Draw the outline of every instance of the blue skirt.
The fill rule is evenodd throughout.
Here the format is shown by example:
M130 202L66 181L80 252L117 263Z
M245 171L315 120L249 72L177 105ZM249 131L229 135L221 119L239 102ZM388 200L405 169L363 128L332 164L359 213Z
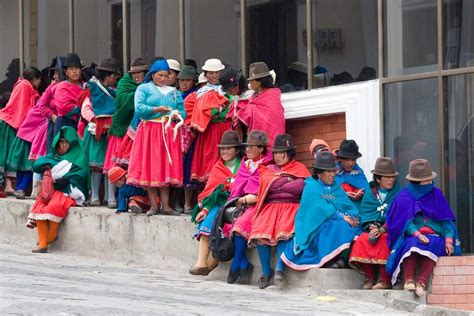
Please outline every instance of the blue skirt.
M431 241L426 245L420 242L418 238L411 236L406 236L400 247L391 251L389 258L387 260L386 269L392 280L392 284L395 285L401 270L402 262L413 253L417 253L423 256L427 257L437 263L439 256L447 256L445 248L445 239L438 235L430 234L425 236Z
M327 219L319 228L309 247L297 254L294 253L294 239L289 244L281 256L286 265L295 270L301 271L313 268L319 268L339 255L343 251L349 248L352 242L361 231L359 227L354 228L335 213L331 218Z
M209 212L205 219L196 226L196 232L194 236L195 238L199 240L200 236L209 236L211 232L211 230L213 226L219 211L219 206L214 206Z

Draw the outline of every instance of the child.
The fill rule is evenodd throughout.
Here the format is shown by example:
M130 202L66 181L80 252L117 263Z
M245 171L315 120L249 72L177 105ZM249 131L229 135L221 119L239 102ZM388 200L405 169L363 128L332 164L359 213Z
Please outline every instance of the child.
M126 185L127 172L120 167L115 167L111 168L108 173L110 183L115 184L119 188L118 193L118 202L117 209L116 213L129 212L137 214L143 213L150 209L151 205L146 191L142 188L127 184ZM159 199L156 203L159 204Z

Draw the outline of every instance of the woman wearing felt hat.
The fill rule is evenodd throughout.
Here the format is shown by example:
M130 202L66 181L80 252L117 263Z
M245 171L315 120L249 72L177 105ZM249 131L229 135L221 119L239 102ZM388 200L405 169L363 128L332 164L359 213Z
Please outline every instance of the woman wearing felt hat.
M207 60L202 68L208 81L208 82L195 93L186 98L186 109L192 109L191 117L188 124L197 132L197 136L193 154L191 170L191 179L200 182L206 182L214 163L220 158L214 149L219 142L224 132L230 129L230 122L226 118L228 110L229 99L225 95L219 82L219 76L221 72L225 67L219 59L212 58Z
M398 174L394 167L392 159L388 157L381 157L377 159L373 172L373 181L369 183L370 189L365 194L361 202L360 211L361 225L364 232L360 235L353 245L349 260L350 264L354 266L363 272L365 276L365 282L362 289L386 289L391 288L391 281L385 269L385 265L390 252L387 243L386 224L385 226L386 216L389 208L399 191L399 185L396 179ZM377 283L376 274L379 274Z
M454 213L448 203L440 189L434 186L433 181L436 177L436 173L432 171L429 161L422 159L417 159L410 162L409 173L405 178L411 182L397 195L388 212L386 221L388 245L391 251L387 261L387 271L391 278L392 285L397 282L403 267L404 289L410 291L415 291L416 295L423 296L434 267L440 256L462 255L456 226ZM415 278L415 272L419 265L419 275Z
M275 164L270 164L260 169L258 195L255 208L255 215L253 219L248 243L256 244L262 268L262 275L259 281L259 287L263 289L269 286L275 273L275 283L280 286L284 280L284 265L280 257L295 232L295 216L300 204L301 195L304 187L304 179L311 175L305 165L295 160L296 147L290 134L281 134L276 136L272 150ZM271 247L277 247L277 256L276 273L271 269Z
M186 117L182 96L175 88L166 85L169 71L169 66L166 60L156 60L146 75L144 83L139 86L135 93L135 112L140 121L133 143L131 151L127 183L147 188L152 207L147 213L148 217L160 213L166 215L180 215L170 207L169 198L170 186L182 187L183 179L181 133L177 123ZM159 191L161 208L155 203Z
M230 191L234 182L235 176L240 167L242 155L241 142L237 133L233 131L226 131L223 135L217 151L219 152L220 158L211 171L205 189L198 195L198 204L193 210L192 221L197 223L197 230L194 237L199 241L199 250L197 262L189 271L192 275L208 275L217 265L217 261L210 255L208 238L210 234L220 208L226 203Z
M91 205L96 206L100 205L99 196L99 192L102 174L105 174L105 198L108 202L108 207L112 208L116 208L115 187L108 182L107 175L108 169L105 169L105 159L108 143L107 133L112 123L112 119L116 106L116 90L114 89L117 79L120 74L118 63L114 58L108 58L101 61L100 65L96 69L97 73L97 77L92 77L87 83L85 92L86 96L81 109L81 115L88 123L87 128L84 132L83 143L84 152L88 159L91 170ZM106 167L110 168L109 163Z
M329 151L322 151L316 154L313 176L306 179L300 206L295 219L295 234L293 240L287 247L280 258L291 268L298 271L324 267L341 268L345 267L345 263L341 255L350 248L351 244L360 231L357 209L347 196L340 186L335 183L337 168L335 158Z

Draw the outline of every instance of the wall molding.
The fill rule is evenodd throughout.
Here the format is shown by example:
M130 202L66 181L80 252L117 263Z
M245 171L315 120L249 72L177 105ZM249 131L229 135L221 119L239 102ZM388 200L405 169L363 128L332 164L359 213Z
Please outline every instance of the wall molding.
M289 120L306 118L337 113L345 113L346 119L346 132L347 138L356 140L363 156L358 162L363 169L369 180L373 178L370 172L374 167L376 159L381 156L380 126L381 127L379 112L379 79L365 82L336 86L308 91L306 91L282 94L282 102L285 109L285 117Z

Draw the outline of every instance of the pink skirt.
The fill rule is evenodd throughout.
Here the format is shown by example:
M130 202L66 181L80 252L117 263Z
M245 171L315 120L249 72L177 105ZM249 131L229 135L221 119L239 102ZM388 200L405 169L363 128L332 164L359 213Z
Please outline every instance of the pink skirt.
M48 121L46 120L45 119L44 123L39 126L38 127L37 132L33 138L30 153L28 159L31 160L35 160L42 156L46 156L47 146L47 137Z
M116 164L122 166L120 167L128 168L131 150L132 149L133 141L135 135L134 134L132 139L131 135L131 131L127 131L127 133L126 133L114 154L112 156L112 161Z
M113 154L116 152L120 145L122 141L123 137L119 137L114 135L110 135L108 138L108 141L106 153L104 161L103 174L107 174L110 169L116 165L112 158L113 158Z
M139 125L137 131L131 150L128 174L127 183L132 185L144 187L166 187L170 185L175 186L182 186L183 182L183 175L182 152L180 131L179 130L176 139L173 139L173 129L176 124L172 123L170 129L164 130L166 122L142 121Z

